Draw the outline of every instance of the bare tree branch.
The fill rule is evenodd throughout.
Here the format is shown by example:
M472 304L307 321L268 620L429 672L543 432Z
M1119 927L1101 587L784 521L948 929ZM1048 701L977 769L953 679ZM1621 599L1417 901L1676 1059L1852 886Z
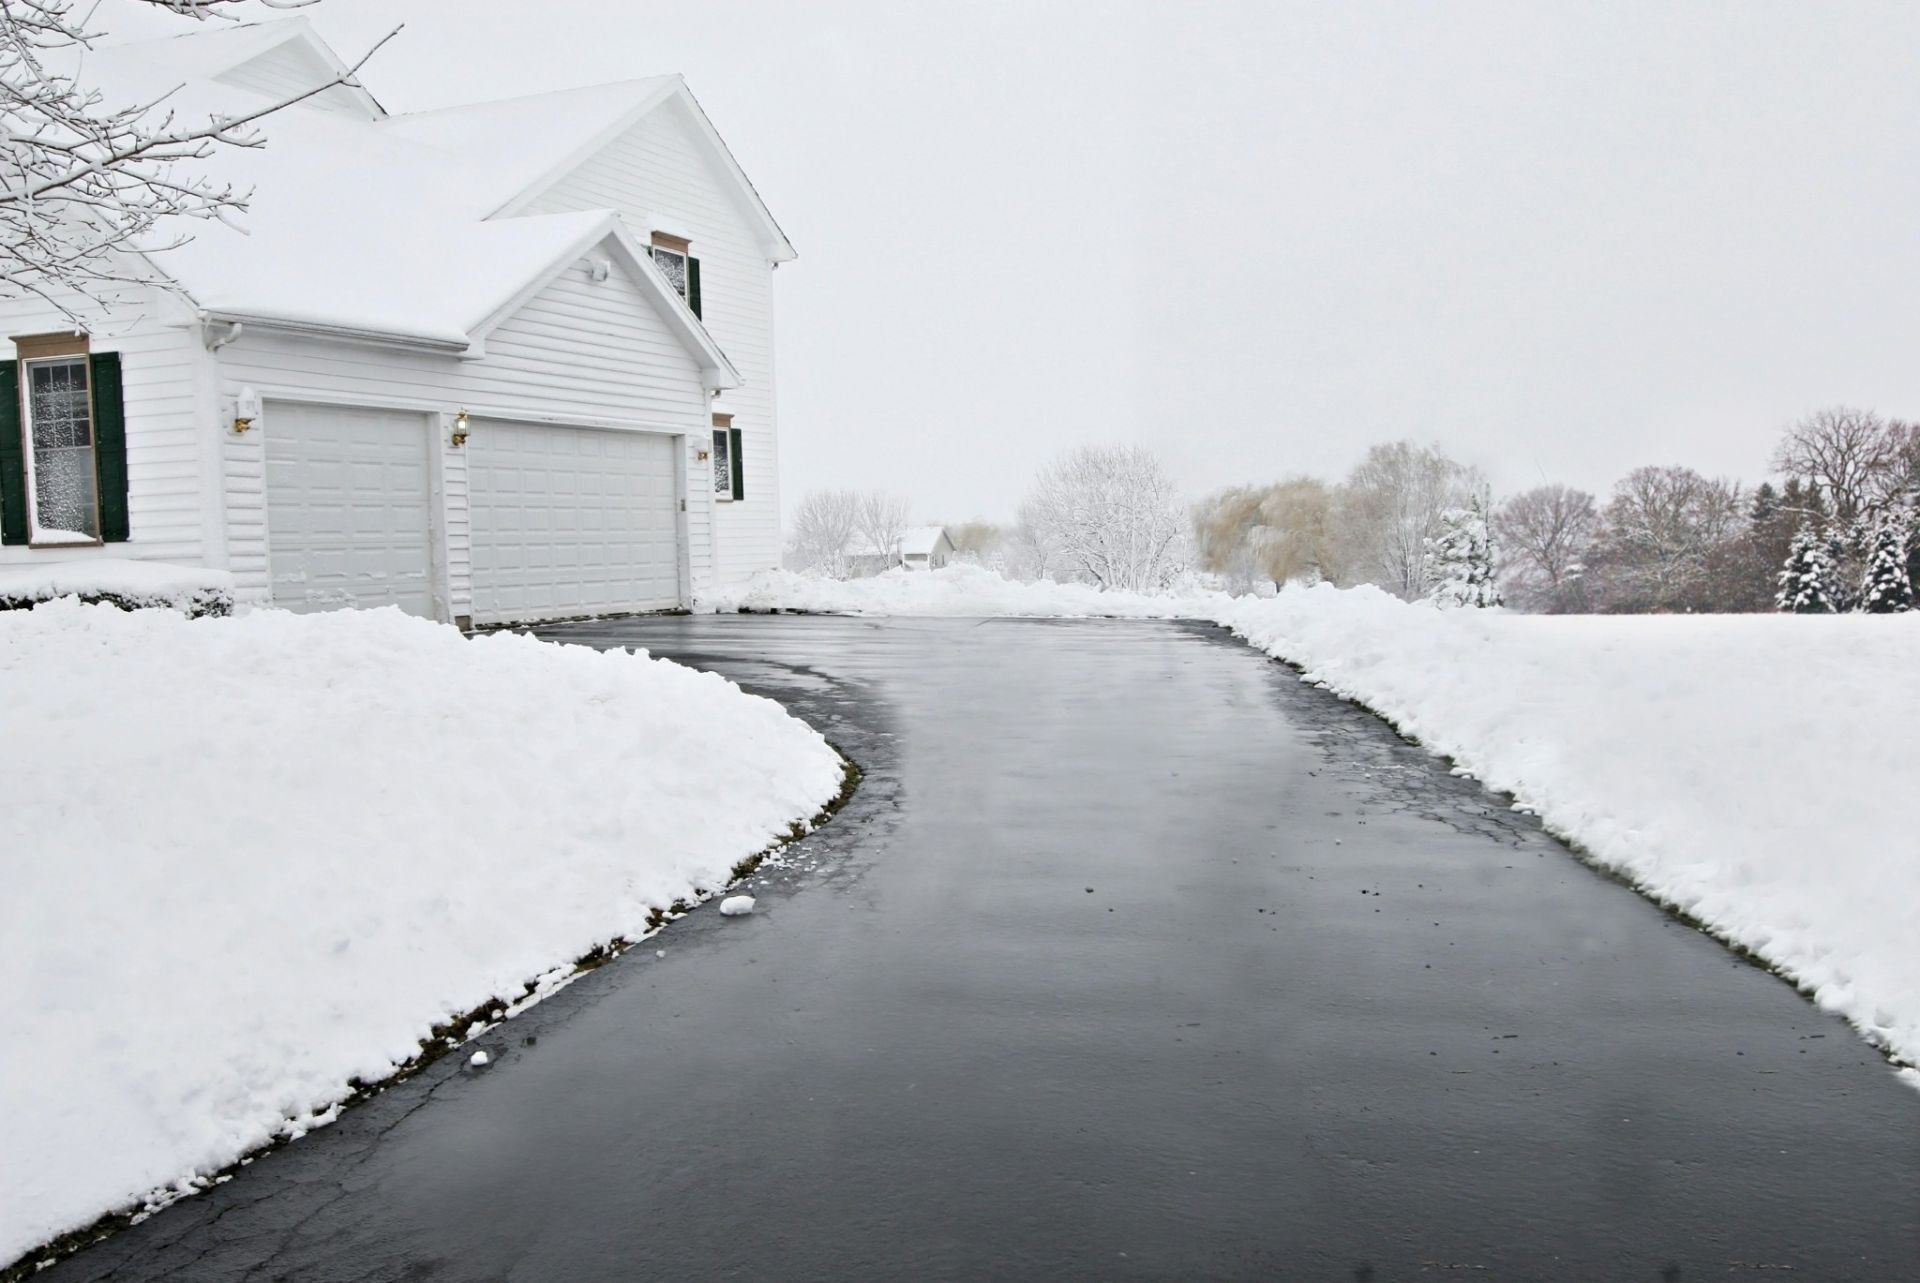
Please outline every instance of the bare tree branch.
M250 194L194 173L191 162L207 159L223 148L259 148L266 143L253 124L343 84L357 87L357 71L402 28L396 27L347 68L325 81L254 109L187 120L166 105L180 88L129 106L109 106L103 92L49 68L48 57L89 49L102 33L88 29L73 0L0 0L0 296L35 296L49 301L77 323L71 296L105 305L120 286L150 283L125 252L162 253L191 239L182 229L155 240L162 224L191 219L231 221L246 210ZM223 11L242 0L142 0L157 8L196 19L233 16ZM275 9L304 8L314 0L260 0Z

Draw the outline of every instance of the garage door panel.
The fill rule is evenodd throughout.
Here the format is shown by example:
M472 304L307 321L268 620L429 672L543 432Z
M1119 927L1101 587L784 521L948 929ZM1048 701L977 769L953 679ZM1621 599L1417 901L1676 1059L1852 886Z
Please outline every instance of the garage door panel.
M429 505L428 439L424 417L412 413L273 402L266 417L265 432L269 562L274 604L297 611L393 605L425 617L433 617Z
M478 423L469 442L473 607L475 622L497 622L564 615L675 608L680 602L675 438L661 435L510 423Z

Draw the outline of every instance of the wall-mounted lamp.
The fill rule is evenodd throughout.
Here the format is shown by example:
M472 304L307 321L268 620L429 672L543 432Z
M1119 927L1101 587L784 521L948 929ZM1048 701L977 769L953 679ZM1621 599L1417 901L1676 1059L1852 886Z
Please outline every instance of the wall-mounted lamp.
M462 409L457 413L452 422L451 444L456 447L462 447L467 442L469 434L469 418L466 411Z
M242 387L236 396L232 429L237 434L245 433L261 415L261 397L252 387Z

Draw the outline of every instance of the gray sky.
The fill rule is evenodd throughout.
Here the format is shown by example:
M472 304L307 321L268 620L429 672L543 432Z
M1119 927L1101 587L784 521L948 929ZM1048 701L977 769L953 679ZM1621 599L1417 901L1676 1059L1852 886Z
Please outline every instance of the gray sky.
M1510 490L1551 478L1599 490L1639 463L1679 463L1757 481L1779 426L1808 409L1840 400L1920 417L1920 340L1913 317L1920 264L1920 6L1909 3L1278 3L994 3L555 0L327 0L306 12L342 53L354 54L403 17L409 27L366 74L392 111L680 70L801 251L777 276L782 469L789 501L816 485L884 486L911 495L922 518L1008 517L1038 463L1078 442L1139 441L1159 448L1191 491L1305 471L1336 478L1377 439L1436 440ZM180 31L181 21L143 14L119 29Z

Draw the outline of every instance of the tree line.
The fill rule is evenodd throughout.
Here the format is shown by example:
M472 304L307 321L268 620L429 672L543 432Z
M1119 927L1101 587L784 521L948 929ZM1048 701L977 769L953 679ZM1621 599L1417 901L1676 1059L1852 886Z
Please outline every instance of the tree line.
M1220 490L1188 506L1160 458L1140 447L1088 447L1070 452L1039 471L1012 525L972 522L946 527L959 555L1019 579L1072 579L1112 589L1158 592L1196 574L1229 591L1273 591L1299 583L1373 584L1407 600L1426 598L1448 605L1506 605L1543 613L1906 611L1920 598L1920 425L1838 405L1808 415L1783 431L1770 460L1774 475L1754 486L1675 465L1638 466L1603 496L1554 482L1496 499L1482 473L1436 447L1401 441L1374 445L1338 483L1306 475ZM860 514L883 497L816 491L796 510L789 564L823 573L846 574L845 547L875 542ZM898 527L906 526L906 504L891 499Z

